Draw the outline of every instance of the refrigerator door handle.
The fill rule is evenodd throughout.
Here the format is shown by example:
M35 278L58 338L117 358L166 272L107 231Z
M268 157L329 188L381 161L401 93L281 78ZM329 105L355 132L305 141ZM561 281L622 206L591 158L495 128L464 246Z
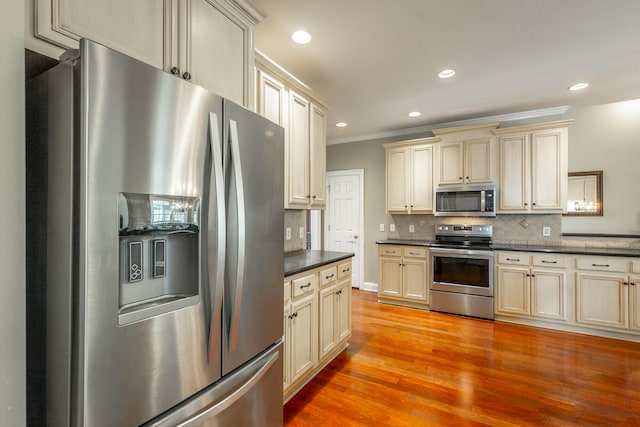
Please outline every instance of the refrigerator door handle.
M226 219L224 178L222 161L223 157L222 150L222 142L218 125L218 116L214 113L209 113L209 141L211 150L212 162L211 174L213 182L211 187L215 193L215 217L216 226L208 229L215 230L216 236L206 236L215 238L216 244L215 256L207 259L209 274L209 288L211 315L211 321L209 333L208 362L212 363L220 350L219 345L221 341L221 330L222 302L224 282L224 273L226 253ZM216 274L213 279L211 273Z
M231 161L235 179L237 211L237 267L235 289L235 298L231 315L229 333L229 352L235 351L237 340L244 279L245 259L245 228L246 230L245 217L244 186L243 180L242 167L240 159L240 151L237 121L230 119L229 123L230 135Z

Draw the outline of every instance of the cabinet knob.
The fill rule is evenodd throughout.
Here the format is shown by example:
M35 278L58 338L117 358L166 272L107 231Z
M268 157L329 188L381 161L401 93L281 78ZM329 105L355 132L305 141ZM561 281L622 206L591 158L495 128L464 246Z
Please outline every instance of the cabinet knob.
M528 203L526 202L525 201L524 206L528 206Z
M629 285L629 282L623 281L624 286L625 285Z
M468 177L467 175L466 179L470 181L469 175Z
M190 81L192 76L191 75L189 72L184 72L182 76L184 80L189 81Z
M464 178L461 176L460 175L459 180L462 180Z
M313 195L312 198L315 199L316 199L316 195Z
M533 202L532 205L535 206L536 204L537 203Z
M179 68L175 66L170 69L170 73L173 75L178 76L180 75L180 71Z

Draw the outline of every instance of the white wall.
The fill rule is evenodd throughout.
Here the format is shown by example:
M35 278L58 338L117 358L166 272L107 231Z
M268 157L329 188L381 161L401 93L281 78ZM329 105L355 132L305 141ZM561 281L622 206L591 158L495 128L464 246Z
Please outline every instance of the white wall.
M569 129L569 172L603 170L603 197L604 215L600 217L563 217L562 223L563 233L640 234L640 191L638 187L640 183L640 100L634 100L583 108L572 108L565 114L565 118L576 119Z
M4 58L0 69L0 153L0 198L2 205L0 216L0 399L0 426L20 426L25 424L25 247L24 229L25 215L24 209L25 199L24 88L24 0L2 0L0 7L0 57Z

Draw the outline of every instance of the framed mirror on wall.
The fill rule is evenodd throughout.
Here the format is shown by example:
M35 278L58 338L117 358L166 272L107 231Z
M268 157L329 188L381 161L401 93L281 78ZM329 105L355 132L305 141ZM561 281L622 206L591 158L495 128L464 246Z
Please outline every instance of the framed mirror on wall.
M603 171L588 171L586 172L569 172L568 178L567 212L564 216L603 216Z

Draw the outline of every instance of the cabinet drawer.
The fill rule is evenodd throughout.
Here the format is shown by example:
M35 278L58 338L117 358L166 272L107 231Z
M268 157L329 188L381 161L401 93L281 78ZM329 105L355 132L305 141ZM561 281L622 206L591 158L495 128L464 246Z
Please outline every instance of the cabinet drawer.
M576 260L576 268L580 270L612 271L619 272L627 272L628 261L624 259L609 258L591 257L578 257Z
M528 266L530 262L530 258L528 254L515 252L499 252L498 255L498 263L502 264L517 265L521 265Z
M326 269L321 270L319 274L320 274L320 285L321 287L334 282L337 280L337 269L336 265Z
M407 247L403 247L403 257L418 258L426 258L427 256L427 248L423 247L416 247L411 246Z
M286 302L290 300L291 298L291 283L290 281L286 281L285 283L284 281L284 302Z
M306 276L293 280L292 284L293 288L293 298L309 294L317 289L317 285L318 281L317 274L312 274L307 276Z
M636 261L632 261L631 264L631 272L634 273L640 273L640 260Z
M400 257L402 254L402 247L400 246L386 245L379 245L379 255L382 256L395 256Z
M351 276L351 270L352 266L350 261L338 265L338 278L340 279Z
M532 265L539 267L565 268L566 268L567 264L567 258L561 255L555 254L542 254L538 255L532 255Z

